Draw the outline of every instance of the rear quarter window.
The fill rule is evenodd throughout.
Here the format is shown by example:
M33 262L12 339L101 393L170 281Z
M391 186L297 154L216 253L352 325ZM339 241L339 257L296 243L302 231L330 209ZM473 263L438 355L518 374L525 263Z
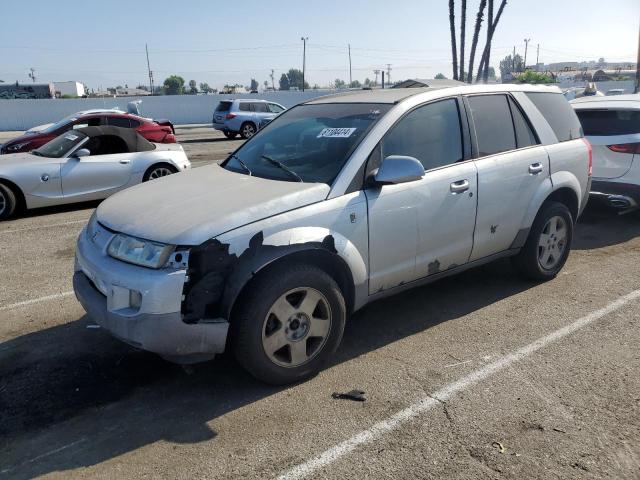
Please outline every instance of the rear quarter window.
M585 135L600 136L625 135L636 134L640 134L640 110L600 110L596 109L592 110L580 109L576 113L582 125Z
M540 112L545 118L554 132L559 142L567 141L584 137L581 124L573 109L561 93L526 92L527 97L531 100Z
M246 112L251 111L251 104L247 102L243 102L239 103L239 111L241 111Z

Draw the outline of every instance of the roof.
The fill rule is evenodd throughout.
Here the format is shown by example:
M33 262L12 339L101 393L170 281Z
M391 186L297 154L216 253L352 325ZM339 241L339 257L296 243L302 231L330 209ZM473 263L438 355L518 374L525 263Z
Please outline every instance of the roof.
M551 87L539 85L519 84L493 84L489 85L481 84L472 85L466 84L458 86L450 86L415 88L400 88L365 90L356 91L323 96L303 103L306 104L351 103L378 103L391 104L398 103L406 99L419 94L441 92L443 96L481 93L504 92L520 91L527 92L535 92L562 93L556 86Z
M79 132L90 138L98 136L109 135L116 136L124 140L127 145L129 152L137 152L154 150L155 149L154 145L138 134L135 129L110 126L92 126L74 130L74 132Z
M417 79L409 79L396 84L392 88L405 88L428 87L435 87L458 86L462 86L466 84L461 81L449 79Z
M102 113L125 113L124 111L116 108L108 109L105 108L101 109L91 109L80 111L73 115L77 115L79 116L91 114Z
M628 94L626 95L604 96L593 96L581 97L570 101L570 103L575 109L590 108L619 108L623 106L636 108L640 108L640 94Z

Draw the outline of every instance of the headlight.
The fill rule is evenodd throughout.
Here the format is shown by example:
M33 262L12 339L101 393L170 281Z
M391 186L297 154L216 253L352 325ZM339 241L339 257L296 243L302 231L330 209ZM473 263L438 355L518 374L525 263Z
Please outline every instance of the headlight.
M109 255L120 260L130 263L151 268L160 268L165 264L169 256L175 247L174 246L140 239L122 234L117 234L110 242L108 248Z
M28 141L26 142L20 143L8 146L7 148L6 146L6 150L10 152L19 150L28 145L29 145L30 141Z

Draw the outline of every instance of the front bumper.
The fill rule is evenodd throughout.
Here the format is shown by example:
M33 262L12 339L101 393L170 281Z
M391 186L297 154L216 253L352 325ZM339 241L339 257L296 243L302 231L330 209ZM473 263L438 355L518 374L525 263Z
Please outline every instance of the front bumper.
M112 258L105 253L112 233L100 227L95 229L94 239L87 239L86 229L81 232L77 242L75 271L73 279L74 290L77 298L90 317L117 338L135 347L156 353L170 360L182 363L190 363L208 359L224 351L229 324L225 319L216 319L190 324L183 322L180 307L185 277L185 270L155 270L128 264Z

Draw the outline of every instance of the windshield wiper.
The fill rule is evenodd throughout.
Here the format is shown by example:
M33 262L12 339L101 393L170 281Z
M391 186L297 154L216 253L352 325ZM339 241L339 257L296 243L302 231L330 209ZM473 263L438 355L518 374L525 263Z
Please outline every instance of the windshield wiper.
M261 158L266 160L271 164L280 168L294 177L300 182L304 182L302 178L295 172L286 166L282 163L265 155L261 155Z
M231 157L237 160L240 165L248 172L249 176L252 176L252 172L249 168L237 155L233 154L231 154Z

